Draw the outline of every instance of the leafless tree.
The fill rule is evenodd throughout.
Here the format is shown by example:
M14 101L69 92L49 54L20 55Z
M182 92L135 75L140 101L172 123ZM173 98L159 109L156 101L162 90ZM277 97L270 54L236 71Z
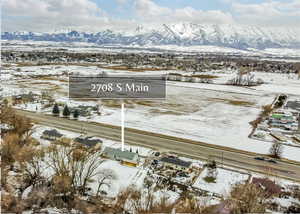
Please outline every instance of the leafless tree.
M36 149L35 147L31 146L23 146L18 155L19 156L17 159L19 162L22 175L20 185L18 189L20 192L20 197L21 197L23 193L28 187L32 187L33 189L39 184L44 183L46 182L46 178L44 175L45 170L46 172L46 167L43 160L44 156L43 150L41 149Z
M264 213L267 207L267 200L265 192L260 188L256 185L251 183L239 183L241 184L237 184L233 187L227 200L223 201L230 209L230 213L236 214L249 213Z
M103 161L100 157L100 150L90 150L84 147L78 146L71 143L70 141L66 140L68 142L60 142L57 144L50 147L48 151L48 158L47 165L53 170L57 180L61 180L67 185L69 185L71 193L73 194L77 193L84 194L87 190L88 185L98 173L99 175L98 168Z
M276 142L274 143L273 143L270 149L270 156L274 158L280 159L282 155L283 151L283 148L281 143L277 142Z
M111 187L111 185L112 181L117 179L117 177L114 171L110 169L103 169L98 172L98 181L97 179L98 185L96 195L97 196L99 196L101 189L102 186L105 185L109 188Z

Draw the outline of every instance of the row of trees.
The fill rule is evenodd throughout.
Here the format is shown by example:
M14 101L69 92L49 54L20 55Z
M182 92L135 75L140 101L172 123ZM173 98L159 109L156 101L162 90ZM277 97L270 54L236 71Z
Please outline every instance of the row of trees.
M263 84L265 82L261 79L259 79L255 80L255 75L249 72L239 71L236 77L232 79L230 79L227 83L227 84L237 86L255 86Z
M71 113L71 112L68 106L66 105L65 105L62 113L64 117L70 117ZM60 111L59 107L57 103L55 103L55 105L53 107L52 114L56 116L59 116L60 115ZM77 119L78 118L80 114L78 110L79 109L75 109L73 112L73 118Z

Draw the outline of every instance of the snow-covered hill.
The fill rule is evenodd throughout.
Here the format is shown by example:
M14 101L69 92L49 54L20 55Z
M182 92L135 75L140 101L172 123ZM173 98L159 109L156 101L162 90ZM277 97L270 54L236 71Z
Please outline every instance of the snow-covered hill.
M5 40L22 40L45 41L68 42L85 42L94 43L100 45L106 45L110 44L117 45L135 45L146 46L172 45L185 46L208 45L241 49L253 48L257 49L276 48L300 48L300 29L294 29L272 28L266 28L254 26L236 25L216 25L183 23L173 24L168 25L164 24L157 28L148 28L144 26L138 26L135 31L127 32L120 32L109 30L102 31L97 33L89 33L73 31L66 32L44 33L20 32L6 32L2 33L1 38Z

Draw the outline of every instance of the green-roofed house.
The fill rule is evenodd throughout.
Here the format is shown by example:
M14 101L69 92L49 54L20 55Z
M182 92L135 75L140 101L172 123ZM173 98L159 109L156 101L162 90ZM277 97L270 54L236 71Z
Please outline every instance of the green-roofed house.
M282 114L278 114L274 113L276 114L272 114L272 118L278 120L293 121L293 116L289 115Z
M272 114L272 118L277 119L281 120L279 119L283 118L284 115L282 114Z
M139 155L136 153L135 153L128 151L123 151L120 149L113 148L109 147L106 147L103 152L102 155L104 158L108 158L114 160L120 161L123 164L129 166L134 166L134 167L138 166L139 162Z

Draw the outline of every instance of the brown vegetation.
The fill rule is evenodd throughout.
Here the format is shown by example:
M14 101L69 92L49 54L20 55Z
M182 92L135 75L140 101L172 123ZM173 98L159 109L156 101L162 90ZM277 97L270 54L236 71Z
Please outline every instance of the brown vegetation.
M151 71L159 71L164 70L166 69L159 68L155 68L151 67L147 68L141 67L143 68L134 68L126 66L121 66L115 65L117 66L97 66L100 68L114 70L122 70L134 72L138 72Z
M234 214L251 213L263 213L266 211L267 205L267 198L264 191L256 185L251 183L243 183L235 185L232 189L231 192L227 200L223 202L230 208L230 213Z
M280 142L277 142L273 143L270 149L270 157L278 159L280 159L282 155L283 149L282 144Z
M214 75L202 74L203 75L197 74L199 75L192 75L192 77L195 77L203 79L215 79L220 77Z
M250 122L251 126L253 127L252 131L249 136L250 136L254 133L256 128L257 128L258 124L260 124L273 110L273 109L272 105L266 105L262 107L262 110L258 117L253 121Z
M233 100L229 99L217 98L212 98L208 100L213 101L225 102L231 105L240 106L253 106L255 103L247 101L241 100Z

